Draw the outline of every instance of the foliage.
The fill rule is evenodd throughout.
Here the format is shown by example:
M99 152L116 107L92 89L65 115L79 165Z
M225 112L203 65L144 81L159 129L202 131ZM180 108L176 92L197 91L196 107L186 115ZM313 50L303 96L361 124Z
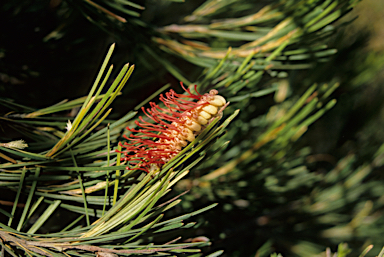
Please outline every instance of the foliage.
M9 217L8 226L2 225L1 236L5 244L2 249L13 255L19 248L29 254L64 256L68 255L84 255L95 252L99 254L137 254L161 252L192 253L199 250L184 248L199 247L209 244L206 240L187 243L175 243L179 237L163 245L139 244L145 240L141 235L146 234L145 238L158 237L158 233L178 228L187 228L193 226L193 221L184 225L183 220L215 206L214 204L194 212L160 222L166 210L181 202L175 197L161 204L157 204L160 198L167 194L175 183L187 174L189 170L204 158L204 149L223 133L225 128L234 117L236 112L221 125L215 127L218 120L213 121L200 136L173 159L163 166L161 172L154 171L148 174L141 174L137 171L125 170L126 164L120 162L120 154L111 149L110 142L116 142L127 122L137 113L133 111L99 130L95 131L111 111L108 107L120 92L132 73L134 66L125 65L105 94L100 95L112 71L113 65L105 72L109 60L113 51L114 45L112 45L93 86L88 96L68 102L64 101L50 107L24 114L9 114L5 119L11 128L20 128L27 137L50 147L39 154L19 149L27 146L13 143L2 144L1 150L12 154L15 158L2 153L2 157L10 162L1 164L2 174L1 184L17 192L11 213L1 210L3 214ZM62 226L60 232L41 235L36 233L52 215L59 206L81 215L66 227ZM65 123L51 121L55 119L39 120L40 116L74 108L82 104L76 117L68 121L65 133L60 134L59 128L63 129ZM10 227L13 223L21 192L29 195L15 231ZM35 222L31 221L33 213L44 202L48 204ZM85 216L87 225L81 228L75 226ZM43 126L27 133L27 129L36 124ZM4 101L16 110L20 106ZM104 194L90 194L104 189ZM90 222L92 216L100 218L94 222ZM194 160L188 161L196 155L201 155ZM116 241L123 242L116 245ZM198 146L192 147L199 142ZM185 166L181 165L190 162Z
M359 153L350 153L338 159L326 154L318 154L305 144L303 138L337 103L336 98L346 81L326 75L326 67L338 51L326 43L344 24L337 21L350 11L357 1L340 0L266 1L223 1L209 0L202 3L174 3L170 1L156 1L137 4L131 1L80 1L66 0L53 7L57 12L58 22L40 40L46 44L43 48L59 48L64 45L73 50L81 46L72 56L78 57L91 52L85 46L95 39L95 28L103 30L122 44L136 65L125 64L115 79L111 80L113 66L108 66L115 45L111 46L92 87L85 98L73 93L72 98L44 108L29 107L17 103L23 97L13 95L5 77L30 86L32 76L41 77L55 69L29 65L22 74L17 72L22 63L7 65L16 52L1 50L6 57L0 64L4 74L0 88L6 97L0 98L0 104L6 108L0 120L5 135L1 136L0 157L7 162L0 164L0 184L9 197L3 200L13 208L0 208L3 220L0 231L2 255L71 256L164 255L201 256L201 247L212 256L230 256L267 256L274 252L298 256L319 255L332 256L329 246L337 250L336 256L346 256L360 247L361 256L372 253L370 243L380 248L383 202L382 170L383 148L375 149L373 157L361 159ZM144 173L137 170L126 170L117 150L126 126L134 127L137 111L169 87L168 80L197 85L197 90L203 93L215 87L231 103L224 112L224 121L215 120L189 145L158 172ZM43 2L25 3L15 12L15 3L2 4L5 19L21 17L20 13L36 12L45 8ZM372 75L359 71L360 75L350 84L356 87ZM83 31L80 20L88 20L94 25L88 34ZM5 39L1 49L11 49L10 39ZM87 64L68 65L75 70ZM184 5L183 11L166 15ZM63 212L68 217L57 223ZM210 236L215 242L212 247L209 238L200 235ZM373 72L368 63L364 70ZM76 40L76 30L83 32ZM29 49L37 49L28 41ZM198 222L189 220L194 215ZM339 242L348 242L351 248ZM130 78L129 87L123 88ZM210 212L195 216L213 208Z

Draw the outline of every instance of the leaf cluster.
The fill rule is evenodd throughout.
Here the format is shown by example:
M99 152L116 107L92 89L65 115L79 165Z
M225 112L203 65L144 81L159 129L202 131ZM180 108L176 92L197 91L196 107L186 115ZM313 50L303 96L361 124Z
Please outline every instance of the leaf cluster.
M8 218L7 225L1 224L2 251L14 256L22 255L23 250L27 255L48 256L94 255L94 253L111 256L120 255L161 254L165 252L189 254L199 252L199 248L209 245L208 238L180 242L180 237L173 238L168 242L164 242L164 233L171 230L189 228L195 226L195 222L186 223L183 221L213 207L217 204L212 204L202 209L170 219L164 220L164 212L180 203L179 195L160 204L159 201L170 192L173 185L187 174L191 168L206 157L205 152L224 132L228 125L238 113L237 111L219 126L217 118L188 146L159 170L145 175L136 170L125 170L127 164L120 161L117 142L122 136L124 129L137 112L133 110L118 120L111 120L106 124L106 119L111 112L108 108L119 94L133 72L134 66L124 65L112 84L103 95L102 92L112 72L113 66L107 67L114 48L114 44L110 48L88 96L70 101L63 101L55 105L35 111L2 98L1 103L14 111L1 118L10 128L20 131L35 149L45 149L39 152L21 150L28 146L20 140L1 144L1 157L9 162L1 164L1 186L16 192L11 212L0 208L0 212ZM47 220L51 219L59 207L77 214L71 223L66 226L61 225L58 232L46 227ZM55 117L41 118L43 116L59 113L75 108L79 109L75 118L70 119L64 128L65 122L55 121ZM23 199L22 195L27 195L21 217L16 211L18 205ZM37 234L42 228L50 233L44 234ZM16 113L21 110L28 110L28 113ZM136 109L145 104L143 101Z
M381 148L372 160L360 165L353 153L338 161L327 155L314 155L309 147L297 148L297 143L312 125L336 104L333 94L339 87L338 83L301 83L297 86L292 85L292 73L329 61L336 51L326 45L326 39L333 35L337 28L333 23L349 12L357 1L304 1L280 1L267 5L246 1L207 1L190 14L181 17L181 23L163 26L146 23L129 10L142 8L128 1L65 1L82 11L85 17L104 30L116 26L126 34L137 35L130 43L135 46L139 66L146 69L137 70L138 81L132 88L141 88L157 75L161 77L166 73L187 84L194 80L200 93L216 87L232 104L225 111L233 114L220 125L217 119L193 142L158 172L146 175L135 171L127 171L114 147L121 137L125 126L134 126L135 112L170 85L159 84L161 88L119 120L109 119L109 106L122 90L133 69L126 64L109 89L103 89L113 68L103 65L89 96L37 110L17 104L7 99L1 99L1 104L15 111L0 118L13 130L20 131L30 141L28 151L9 146L10 142L1 144L1 157L9 162L1 165L1 185L16 192L11 211L0 209L1 213L9 218L1 231L3 250L16 255L24 251L32 255L91 255L95 253L106 256L151 254L199 255L199 248L209 245L207 238L192 238L181 242L180 235L183 228L198 228L197 224L185 220L219 204L221 205L200 221L208 223L204 231L208 234L221 230L214 236L218 244L211 256L219 256L223 247L234 256L256 255L266 256L275 251L302 256L319 254L329 245L336 246L341 241L353 241L360 247L367 238L380 238L383 187L381 181L374 179L383 163ZM57 233L36 234L59 207L79 215ZM28 199L16 229L10 227L15 224L17 205L24 194ZM69 122L64 117L45 117L79 107L78 115ZM174 185L181 195L189 190L182 201L176 197L159 204ZM322 171L316 168L317 162L328 162L331 168ZM337 256L345 256L350 251L343 245L339 245ZM45 209L34 224L33 219L40 206ZM200 163L191 175L186 176L190 169ZM148 70L157 72L152 76L148 76ZM324 256L331 256L331 251L327 250ZM292 87L302 87L298 92ZM168 219L167 215L178 217Z

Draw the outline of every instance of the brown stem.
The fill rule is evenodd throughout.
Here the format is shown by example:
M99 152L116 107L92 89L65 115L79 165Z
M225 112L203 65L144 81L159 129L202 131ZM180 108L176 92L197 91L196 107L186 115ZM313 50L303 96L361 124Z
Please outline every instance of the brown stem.
M187 248L189 246L181 246L165 248L139 249L141 250L118 250L89 245L72 245L68 243L64 243L60 244L56 243L49 243L34 241L30 241L21 239L17 237L11 235L7 232L3 230L0 230L0 237L4 243L8 242L12 245L22 247L36 253L41 254L45 256L50 256L52 255L42 249L38 248L41 247L52 248L58 251L62 252L71 249L76 249L91 252L105 253L128 254L135 253L146 254L156 252L163 252L172 250L179 249Z

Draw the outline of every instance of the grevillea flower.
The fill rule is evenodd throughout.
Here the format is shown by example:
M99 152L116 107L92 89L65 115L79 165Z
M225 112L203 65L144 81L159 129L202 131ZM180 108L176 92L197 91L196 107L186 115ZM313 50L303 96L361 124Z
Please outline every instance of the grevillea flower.
M177 94L173 89L163 95L160 95L160 100L164 103L164 108L150 101L150 108L142 109L147 118L139 117L139 121L135 121L138 129L127 128L130 132L136 133L124 137L129 141L119 144L126 149L120 152L126 156L121 159L127 161L130 166L126 169L135 170L142 170L148 172L158 169L181 151L183 147L187 146L188 142L192 142L195 138L209 123L212 119L222 115L222 112L228 104L223 96L218 95L218 90L212 90L208 93L202 95L197 92L195 87L196 95L181 85L187 94Z

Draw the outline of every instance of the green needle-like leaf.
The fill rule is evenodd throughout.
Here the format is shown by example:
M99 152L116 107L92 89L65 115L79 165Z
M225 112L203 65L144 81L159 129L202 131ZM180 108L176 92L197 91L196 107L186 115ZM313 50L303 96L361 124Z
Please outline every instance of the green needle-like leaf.
M32 186L29 192L28 196L27 201L23 210L23 212L18 224L17 229L17 231L20 231L23 225L29 209L29 207L31 203L37 183L37 178L39 177L40 171L40 170L39 166L36 170L34 177L35 179L32 184Z
M55 200L54 203L49 206L39 218L28 231L27 233L30 234L32 234L36 232L45 222L52 214L60 204L62 202L59 200Z
M24 180L26 172L26 168L24 167L22 171L18 188L16 196L14 202L13 207L11 212L11 216L9 220L8 221L8 226L11 226L15 213L18 202L21 192L21 191L23 187Z

